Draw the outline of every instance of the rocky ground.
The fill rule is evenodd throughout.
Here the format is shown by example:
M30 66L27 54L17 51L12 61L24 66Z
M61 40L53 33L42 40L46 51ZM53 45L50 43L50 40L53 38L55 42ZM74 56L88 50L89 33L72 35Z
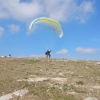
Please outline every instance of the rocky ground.
M0 100L100 100L100 61L93 61L77 60L57 59L34 58L0 58Z

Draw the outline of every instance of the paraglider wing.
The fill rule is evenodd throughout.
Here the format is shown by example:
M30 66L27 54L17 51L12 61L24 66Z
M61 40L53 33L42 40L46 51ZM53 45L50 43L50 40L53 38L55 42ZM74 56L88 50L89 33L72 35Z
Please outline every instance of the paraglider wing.
M41 24L46 26L50 28L56 32L60 38L63 36L63 33L60 23L59 23L53 19L45 17L39 17L41 18L37 18L31 22L31 23L29 27L29 31L31 29L34 24Z

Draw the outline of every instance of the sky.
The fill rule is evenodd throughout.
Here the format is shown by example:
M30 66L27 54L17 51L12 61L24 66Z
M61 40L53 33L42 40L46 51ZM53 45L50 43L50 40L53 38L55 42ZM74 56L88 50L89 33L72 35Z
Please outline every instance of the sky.
M54 58L61 58L72 59L93 60L100 60L100 4L100 0L0 0L0 56L8 56L10 53L14 58L27 57L45 57L45 53L48 49L52 50L51 54L53 59ZM46 17L51 18L55 20L61 24L63 32L63 37L59 38L57 34L52 30L48 28L45 26L34 25L30 31L28 28L30 24L34 19L38 18L40 17ZM47 32L50 36L46 35Z

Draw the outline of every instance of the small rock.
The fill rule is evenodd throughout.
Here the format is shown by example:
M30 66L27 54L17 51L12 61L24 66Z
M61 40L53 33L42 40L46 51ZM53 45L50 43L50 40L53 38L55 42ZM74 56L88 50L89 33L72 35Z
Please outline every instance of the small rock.
M96 64L100 64L100 62L96 62Z
M12 93L14 95L19 96L23 96L29 92L29 91L25 89L23 90L19 90Z
M67 94L76 95L78 93L74 92L67 92Z
M76 95L76 92L71 92L72 95Z
M97 98L93 97L88 97L83 100L99 100Z
M79 78L83 78L83 76L79 76Z
M64 74L61 72L58 74L61 76Z
M100 89L100 86L93 86L94 89Z
M12 94L10 93L5 95L4 95L0 97L0 100L8 100L12 98Z

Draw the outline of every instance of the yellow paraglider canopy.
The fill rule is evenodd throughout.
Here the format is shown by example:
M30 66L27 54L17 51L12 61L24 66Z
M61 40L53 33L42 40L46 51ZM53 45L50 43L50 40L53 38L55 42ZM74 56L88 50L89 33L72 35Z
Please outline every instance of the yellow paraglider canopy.
M46 26L50 28L56 32L60 38L63 36L63 32L61 26L62 25L53 19L45 17L39 17L41 18L36 18L36 19L32 21L29 27L29 31L31 29L34 24L41 24Z

